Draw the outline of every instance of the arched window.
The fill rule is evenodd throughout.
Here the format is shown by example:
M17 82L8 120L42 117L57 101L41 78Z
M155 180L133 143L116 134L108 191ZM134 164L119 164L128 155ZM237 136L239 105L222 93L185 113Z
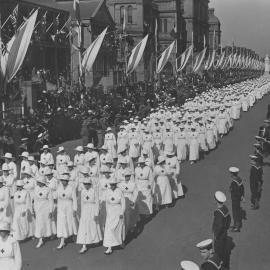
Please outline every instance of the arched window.
M164 19L163 22L163 32L166 33L167 33L167 19Z
M120 24L123 24L124 20L125 12L125 6L121 6L120 9Z
M132 24L132 15L133 9L131 5L129 5L127 9L127 18L128 16L127 20L128 18L128 23L131 24Z

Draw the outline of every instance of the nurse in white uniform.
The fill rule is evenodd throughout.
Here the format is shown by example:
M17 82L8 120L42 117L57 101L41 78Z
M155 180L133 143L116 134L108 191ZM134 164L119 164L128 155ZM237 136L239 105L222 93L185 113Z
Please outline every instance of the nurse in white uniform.
M113 250L111 249L116 246L122 246L124 242L124 223L125 203L125 199L123 194L121 190L117 186L117 179L113 177L109 181L110 187L107 191L105 196L106 208L106 218L104 236L103 246L108 249L104 252L107 256L108 255L112 254Z
M19 244L10 234L10 223L7 221L0 221L0 269L5 270L21 270L22 266L22 260L20 248Z

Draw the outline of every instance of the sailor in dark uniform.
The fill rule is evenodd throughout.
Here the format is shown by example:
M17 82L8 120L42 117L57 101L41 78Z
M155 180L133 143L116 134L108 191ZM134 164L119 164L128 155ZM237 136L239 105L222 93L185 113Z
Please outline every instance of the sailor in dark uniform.
M230 166L229 171L231 175L231 179L232 181L230 185L231 196L232 204L232 214L234 222L233 229L232 227L232 232L239 232L242 224L242 216L241 201L243 200L244 196L244 187L242 179L238 176L239 170L237 167L231 167Z
M212 227L213 235L214 233L214 250L215 252L220 258L224 263L224 265L225 265L229 264L227 248L226 244L227 240L227 232L230 226L231 221L231 217L228 208L223 204L226 202L226 198L225 194L218 190L215 194L215 199L217 203L217 208L214 213L214 219Z
M259 162L260 166L263 166L263 146L259 143L255 143L257 144L253 144L254 148L255 148L254 151L254 155L258 157L258 164Z
M265 139L266 141L270 141L270 120L264 120L264 125L259 128L259 137L261 137ZM264 142L263 146L264 154L270 154L270 144L266 142Z
M201 270L220 270L225 268L222 268L223 263L219 256L214 252L213 244L213 240L211 239L207 239L197 244L196 247L198 247L200 251L202 258L203 256L204 261L201 265Z
M250 159L252 160L251 164L250 175L250 180L251 200L251 207L254 211L255 210L259 208L259 201L261 197L262 186L263 182L262 178L263 172L262 166L259 164L258 157L254 155L250 155Z

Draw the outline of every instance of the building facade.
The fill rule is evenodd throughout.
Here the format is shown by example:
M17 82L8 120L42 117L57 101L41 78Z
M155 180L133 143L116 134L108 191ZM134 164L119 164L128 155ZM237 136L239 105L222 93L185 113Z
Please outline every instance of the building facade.
M154 26L157 13L156 7L151 0L107 0L107 5L118 30L119 36L118 62L116 67L117 73L118 83L122 83L124 80L127 61L132 49L144 38L147 33L149 37L143 58L134 72L127 77L128 81L132 83L138 81L151 80L154 70L153 71L154 50L150 48L154 45Z
M169 60L167 64L164 69L164 73L167 73L167 75L171 75L175 74L175 66L176 58L182 53L186 46L186 32L185 21L182 15L180 1L178 0L154 0L158 8L158 40L159 44L158 49L158 56L176 39L176 47L173 51Z
M215 16L215 12L214 8L210 8L208 11L208 13L209 21L208 19L209 25L209 50L211 51L216 50L220 47L221 41L221 25L219 19Z
M208 44L209 37L208 36L209 31L208 20L208 8L209 0L181 0L181 10L186 23L187 39L187 46L189 46L193 43L194 47L194 51L197 52L201 51L204 47L204 43Z

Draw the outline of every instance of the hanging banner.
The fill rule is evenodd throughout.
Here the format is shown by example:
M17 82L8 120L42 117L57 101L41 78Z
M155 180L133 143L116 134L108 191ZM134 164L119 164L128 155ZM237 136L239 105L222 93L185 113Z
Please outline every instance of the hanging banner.
M177 60L176 61L176 66L177 72L178 72L182 71L185 67L192 53L193 49L193 45L191 45L188 49L184 50L186 51L182 53L180 57L181 59L181 63L179 68L178 69Z
M139 63L143 55L148 38L148 35L146 35L133 49L129 58L127 69L126 73L129 74L133 72L135 70Z
M205 48L197 55L193 69L193 72L197 72L201 66L205 57L207 48Z
M31 15L31 16L22 26L16 33L10 49L7 61L6 68L5 77L7 82L10 82L12 79L16 74L20 68L23 62L29 46L34 28L38 12L38 10Z
M103 30L103 31L94 41L87 49L83 55L82 64L82 69L86 70L86 71L90 72L95 61L101 46L103 42L105 36L107 32L108 26L107 28Z
M173 49L175 45L175 41L173 41L171 45L167 48L166 49L162 54L158 62L157 69L156 73L159 74L163 69L168 61Z

